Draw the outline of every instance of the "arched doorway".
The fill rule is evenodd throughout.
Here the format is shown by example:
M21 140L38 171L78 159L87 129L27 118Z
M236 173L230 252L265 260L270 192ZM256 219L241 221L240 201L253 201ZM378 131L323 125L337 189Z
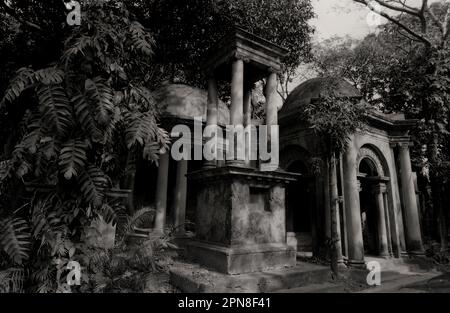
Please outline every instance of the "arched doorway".
M362 229L362 234L365 254L385 257L390 255L391 248L389 242L390 242L389 227L389 207L387 199L387 185L389 182L389 178L385 176L386 171L383 166L382 162L375 151L367 147L363 147L360 152L358 169L359 171L358 178L360 186L360 209Z
M288 172L298 173L303 175L297 181L289 184L286 190L286 232L294 233L297 240L297 250L303 252L312 252L312 225L313 221L312 216L312 206L311 195L312 193L310 179L307 174L307 167L301 160L295 160L287 168Z
M361 218L363 238L364 248L366 255L379 255L378 246L378 239L377 225L376 221L378 217L377 216L375 198L372 191L374 182L366 179L369 177L377 177L378 174L374 168L372 161L369 159L365 158L361 160L359 168L360 178L360 202Z

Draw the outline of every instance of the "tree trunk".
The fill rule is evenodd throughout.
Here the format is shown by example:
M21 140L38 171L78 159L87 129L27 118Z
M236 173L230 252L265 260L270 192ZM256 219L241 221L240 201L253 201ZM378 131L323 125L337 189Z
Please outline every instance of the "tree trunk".
M337 176L336 157L334 152L328 160L329 172L329 181L330 203L331 231L331 268L334 274L338 276L338 269L339 261L342 259L341 242L339 230L339 202L337 182Z
M442 186L435 177L434 179L433 197L434 206L438 214L438 221L440 241L440 252L446 252L448 247L447 236L448 238L447 229L446 213L442 204L442 194L441 190Z
M433 201L433 205L435 210L438 214L438 222L440 241L441 246L440 249L441 252L446 252L448 247L447 236L446 213L444 209L442 195L442 187L443 183L442 180L434 170L431 174L431 181ZM432 164L436 165L439 164L439 152L438 148L439 144L439 136L437 135L438 129L434 130L432 149L431 152L431 158Z

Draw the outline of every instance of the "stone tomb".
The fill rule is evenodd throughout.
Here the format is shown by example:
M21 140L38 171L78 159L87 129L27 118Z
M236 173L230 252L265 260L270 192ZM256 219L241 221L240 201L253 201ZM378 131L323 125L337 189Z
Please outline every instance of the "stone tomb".
M296 250L286 244L285 216L285 183L295 180L295 176L272 168L270 172L264 162L249 162L231 157L227 154L225 163L214 160L205 161L202 170L187 174L189 181L197 186L196 225L196 239L187 246L187 256L192 260L207 267L226 274L241 274L296 265ZM204 70L208 77L208 96L206 125L218 127L218 81L231 81L231 92L230 125L247 127L251 124L251 93L255 82L266 77L266 126L277 125L277 108L274 100L276 93L277 73L280 69L280 59L287 53L285 49L236 27L233 32L228 35L208 54ZM278 132L276 136L269 136L266 143L269 147L274 143L278 159ZM245 146L244 142L234 139L235 144Z
M285 184L296 179L290 174L278 171L270 172L263 172L251 168L227 166L203 170L189 174L188 179L199 186L196 226L196 240L187 245L187 254L190 259L209 268L228 274L239 274L278 268L295 265L296 259L296 248L286 244L285 218Z

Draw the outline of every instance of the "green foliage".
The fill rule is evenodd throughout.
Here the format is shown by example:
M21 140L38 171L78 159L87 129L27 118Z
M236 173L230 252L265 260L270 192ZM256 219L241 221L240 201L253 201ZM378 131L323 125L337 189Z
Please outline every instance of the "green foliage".
M99 207L102 203L103 197L102 189L108 185L108 181L105 175L99 169L94 166L89 166L87 169L82 171L80 177L79 181L82 193L87 201L95 207Z
M168 134L157 125L158 109L149 89L153 70L152 56L155 45L152 34L131 16L123 4L104 1L90 1L83 4L83 24L60 37L64 45L49 63L23 64L9 82L0 105L1 116L12 125L13 133L4 138L13 149L1 151L0 190L0 244L3 252L0 267L0 276L5 278L5 283L0 286L4 290L20 290L44 292L65 291L58 276L75 253L83 252L77 246L82 237L84 229L98 214L122 226L124 206L109 195L108 190L121 185L127 174L126 170L127 160L142 158L156 162L160 151L168 144ZM15 268L21 268L20 280ZM19 279L23 284L23 288L17 283Z
M144 25L154 31L156 44L155 55L165 69L166 79L186 82L203 86L204 80L201 76L201 65L204 61L206 54L233 26L238 25L253 33L269 40L288 49L290 53L282 60L284 78L289 79L300 63L308 61L310 57L310 45L313 29L308 22L314 16L310 0L281 1L271 0L195 0L187 2L175 0L155 0L151 1L131 1L130 10L139 16Z
M336 93L337 89L334 78L329 78L324 81L326 91L318 98L305 105L302 111L300 118L308 123L315 133L319 135L324 141L328 147L327 156L336 153L342 153L345 149L350 136L360 129L364 129L364 120L369 108L365 102L358 98L354 98L342 97Z
M0 226L0 241L1 247L6 253L13 263L20 265L26 260L28 259L29 255L28 254L30 242L30 236L27 223L26 221L20 218L14 217L16 218L6 218L1 221Z

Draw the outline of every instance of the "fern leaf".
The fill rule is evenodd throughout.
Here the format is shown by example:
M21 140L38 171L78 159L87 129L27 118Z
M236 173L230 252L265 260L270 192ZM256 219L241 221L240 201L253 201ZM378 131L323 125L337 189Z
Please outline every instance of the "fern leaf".
M102 171L94 166L89 166L87 169L82 171L79 177L79 182L81 190L87 202L91 203L95 207L99 207L102 203L104 196L102 191L108 183L106 177Z
M152 142L147 144L146 144L143 150L143 158L149 161L153 161L154 162L158 161L160 152L160 145L156 142Z
M2 221L0 231L0 244L2 248L13 262L17 264L22 264L23 261L28 259L29 255L30 235L26 221L20 218L7 218Z
M96 124L88 104L84 95L80 94L71 99L74 104L76 117L85 132L94 142L98 142L102 140L102 135Z
M87 158L86 155L87 144L85 142L78 140L70 140L69 142L63 145L59 158L59 162L60 170L64 177L69 180L74 176L78 176L78 175L84 167Z
M64 71L56 67L47 67L49 68L40 69L33 73L33 77L36 82L39 82L45 85L60 84L63 82L64 78Z
M24 271L22 268L12 267L7 269L0 272L0 293L19 293L23 291Z
M41 85L38 91L39 102L41 106L44 116L44 118L49 120L53 125L55 127L58 134L63 137L68 133L72 125L71 113L71 109L69 101L66 95L64 90L61 86L51 85Z
M147 56L151 56L153 53L153 49L154 41L151 35L144 28L139 22L132 22L130 26L131 37L132 43L132 48Z
M10 84L5 92L4 98L3 98L2 102L7 101L11 103L12 102L19 97L24 90L32 86L34 82L33 81L32 76L34 72L31 68L20 68L16 73L15 77L11 80Z
M113 113L113 95L112 91L109 87L100 77L97 77L92 80L90 79L86 79L85 86L86 92L89 98L96 104L95 109L97 122L101 125L107 125L109 122Z
M131 113L126 116L127 129L126 130L126 143L129 150L132 147L136 144L143 146L148 142L153 141L157 134L157 125L156 120L153 114L147 112L142 114Z
M146 224L150 223L155 210L151 208L145 207L134 212L134 214L130 217L128 217L126 223L122 225L118 225L119 229L119 234L120 232L123 236L123 240L128 235L132 233L134 227L141 227Z

